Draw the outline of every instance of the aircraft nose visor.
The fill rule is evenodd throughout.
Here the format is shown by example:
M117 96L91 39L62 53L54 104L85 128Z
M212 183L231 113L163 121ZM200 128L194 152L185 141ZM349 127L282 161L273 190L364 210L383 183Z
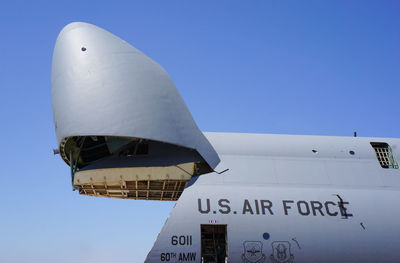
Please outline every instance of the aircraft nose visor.
M138 50L119 38L100 28L86 23L72 23L64 28L57 39L53 55L52 72L52 95L54 119L60 154L65 161L75 169L74 173L81 172L95 162L99 165L102 161L111 157L115 159L118 154L115 150L127 145L142 145L146 143L158 153L162 143L178 148L182 151L194 151L197 155L191 161L194 170L211 171L219 162L219 157L209 142L198 128L186 106L167 73L162 67ZM151 164L151 159L156 157L150 154L147 158L146 167L161 167L155 161ZM170 153L162 151L166 159ZM117 167L104 167L100 169L111 169ZM167 174L165 171L158 174Z

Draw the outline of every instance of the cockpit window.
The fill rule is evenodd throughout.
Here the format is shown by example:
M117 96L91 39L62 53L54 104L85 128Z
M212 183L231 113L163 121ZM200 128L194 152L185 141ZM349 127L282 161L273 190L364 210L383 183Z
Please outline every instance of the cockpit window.
M391 147L386 143L382 142L371 142L371 144L375 151L378 160L382 168L390 169L388 168L397 169L399 168L399 167L398 163L394 155L393 155Z

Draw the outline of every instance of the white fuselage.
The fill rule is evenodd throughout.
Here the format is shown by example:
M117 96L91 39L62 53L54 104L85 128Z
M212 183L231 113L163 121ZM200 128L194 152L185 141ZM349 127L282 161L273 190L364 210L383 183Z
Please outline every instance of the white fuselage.
M385 169L380 166L371 142L385 142L391 146L394 157L399 156L400 139L278 135L211 133L205 134L220 156L221 162L216 171L229 170L221 174L212 173L193 178L177 202L147 258L145 262L202 262L202 242L201 225L226 225L226 251L228 262L374 262L400 262L400 210L397 204L400 199L400 169Z

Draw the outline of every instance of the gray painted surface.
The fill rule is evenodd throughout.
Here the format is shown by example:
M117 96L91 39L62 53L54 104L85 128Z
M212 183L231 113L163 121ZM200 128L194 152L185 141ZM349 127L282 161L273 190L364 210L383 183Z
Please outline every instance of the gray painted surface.
M210 144L198 128L186 106L170 78L162 67L138 50L119 38L100 28L86 23L71 23L62 30L58 37L53 54L52 73L52 94L54 118L58 143L70 136L100 135L115 136L136 137L171 143L189 148L196 149L209 165L213 168L219 163L219 158Z
M395 157L400 158L400 139L378 138L279 135L219 133L205 133L222 159L216 170L230 169L222 174L210 173L194 178L178 200L156 241L145 262L149 263L162 262L162 255L178 255L168 262L201 262L201 245L200 224L210 224L210 220L217 220L219 224L227 225L228 263L266 262L292 262L290 261L274 261L272 243L279 241L290 245L290 251L296 263L323 262L399 262L400 254L400 210L397 204L400 199L400 169L385 169L380 166L370 142L387 142L392 148ZM244 244L249 241L262 243L262 250L256 255L265 255L264 261L251 261L244 248ZM191 236L193 241L192 245L172 245L171 240L173 236ZM346 204L347 211L351 216L343 217L338 206L339 201L338 194ZM300 200L308 204L310 211L304 215L300 214L297 204ZM273 215L266 209L264 214L261 208L260 200L271 201ZM179 261L179 255L196 255L196 260L186 261ZM318 202L324 205L320 212L312 209L311 202ZM200 198L203 211L207 208L206 201L210 201L210 211L201 213L198 202ZM286 215L283 204L284 200L292 201ZM246 199L251 207L251 212L244 209ZM221 204L228 205L230 210L220 205L220 200L229 200ZM329 213L337 215L328 215L325 206L328 201ZM264 240L263 233L268 233L270 237ZM319 153L313 153L311 149L317 149ZM306 206L302 203L303 213ZM356 154L350 155L352 149Z

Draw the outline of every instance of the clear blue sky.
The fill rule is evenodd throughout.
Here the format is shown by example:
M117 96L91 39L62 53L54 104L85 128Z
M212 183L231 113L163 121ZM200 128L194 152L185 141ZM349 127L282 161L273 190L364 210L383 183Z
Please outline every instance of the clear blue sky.
M0 152L1 174L0 207L0 262L101 262L143 262L174 203L167 203L82 197L71 191L69 169L58 156L53 156L52 149L57 147L52 117L50 76L52 50L59 31L67 24L74 21L84 21L103 27L135 46L159 63L168 71L201 129L207 131L222 131L351 136L355 129L362 136L399 137L400 63L400 1L269 1L265 0L239 1L76 1L2 1L0 7L0 78L1 96L0 111L2 148Z

